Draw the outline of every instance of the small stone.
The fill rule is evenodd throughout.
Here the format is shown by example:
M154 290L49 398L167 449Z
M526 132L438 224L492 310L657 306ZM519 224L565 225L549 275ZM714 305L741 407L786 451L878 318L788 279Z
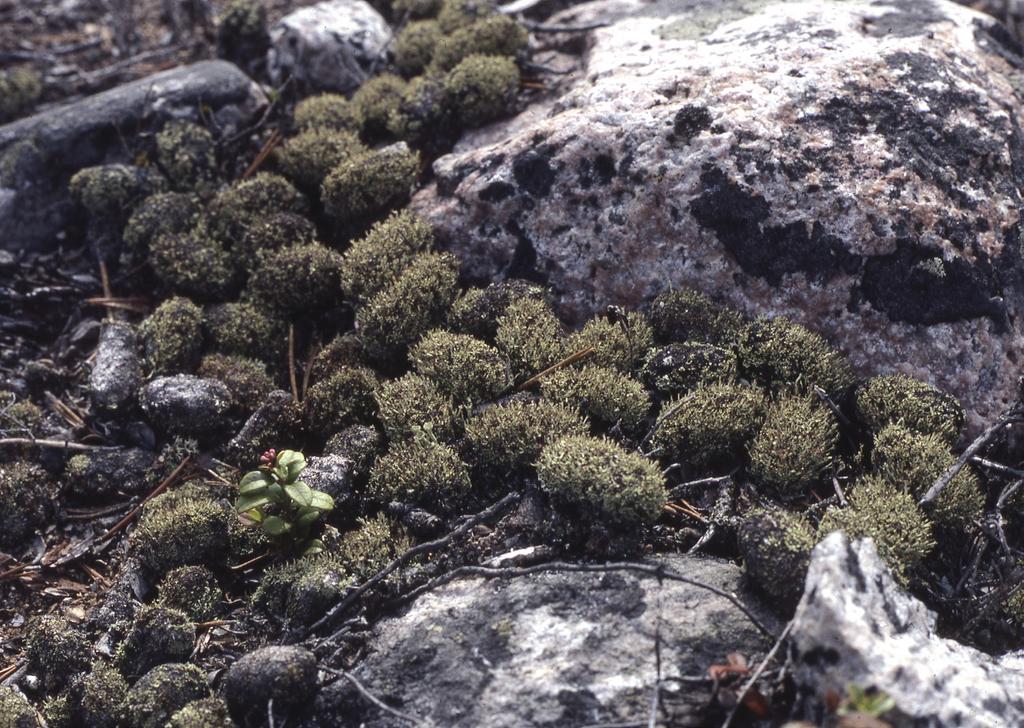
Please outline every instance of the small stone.
M71 490L75 495L85 498L109 496L118 492L133 494L139 493L152 485L147 476L155 458L153 453L137 448L120 448L115 450L100 450L76 455L68 460L66 471Z
M350 500L353 494L354 469L355 465L353 461L340 455L327 455L309 458L306 469L301 473L301 479L312 488L326 493L334 499L336 508Z
M259 649L244 656L229 668L225 681L225 697L232 715L238 722L244 722L245 716L252 711L265 712L268 700L273 699L275 708L299 705L311 700L317 688L316 679L316 659L310 651L297 646L273 646Z
M226 386L219 382L190 375L176 375L154 379L143 388L140 398L142 408L152 424L158 429L170 434L185 435L201 439L208 439L224 433L230 426L229 414L233 398Z
M142 380L142 373L138 338L134 327L126 323L112 322L104 324L100 336L95 360L89 381L92 398L97 405L109 410L116 410L130 404L137 392Z

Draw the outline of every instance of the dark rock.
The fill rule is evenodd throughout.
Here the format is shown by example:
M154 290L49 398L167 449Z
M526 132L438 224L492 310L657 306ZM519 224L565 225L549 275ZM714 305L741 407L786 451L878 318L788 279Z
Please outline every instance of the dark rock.
M67 466L68 482L72 493L85 499L108 496L119 492L131 494L141 493L156 484L149 481L148 475L155 458L155 454L136 448L121 448L113 450L99 450L76 455L69 459Z
M205 676L201 669L193 665L183 664L164 664L154 668L141 677L129 690L125 704L124 722L128 728L163 728L165 724L175 712L191 702L208 697L209 693Z
M267 395L262 405L250 416L236 436L229 442L227 449L230 457L237 463L255 465L261 454L272 447L280 450L299 447L303 421L301 410L293 401L291 394L282 390L275 390Z
M709 711L710 689L687 684L675 689L674 676L706 674L708 667L739 648L755 661L772 643L729 601L691 585L639 575L628 570L603 573L544 573L503 580L464 579L420 596L403 614L375 626L364 661L354 670L357 678L380 699L426 722L451 727L552 725L564 726L646 721L657 674L655 635L660 643L663 720L672 725L717 725L723 718ZM315 709L319 725L359 724L374 728L393 725L393 718L368 705L341 679L322 690ZM773 630L778 625L742 591L739 567L724 561L671 555L660 561L669 569L736 594Z
M89 382L92 399L99 406L109 410L117 410L131 405L142 381L141 361L138 338L134 327L126 323L110 322L103 325Z
M201 108L212 114L218 127L229 135L245 126L266 100L261 90L235 66L223 61L206 61L168 70L0 127L0 247L11 250L52 248L60 243L76 220L76 209L67 193L67 181L77 170L94 165L131 161L137 150L124 143L124 139L138 139L140 134L159 130L168 119L197 119Z
M354 464L352 460L339 455L327 455L308 459L306 468L301 475L301 479L312 488L326 493L334 499L336 509L346 504L353 496L354 472Z
M175 609L152 605L148 605L140 610L117 654L118 667L123 674L129 677L142 675L159 664L186 661L191 654L196 640L195 627L187 615Z
M316 677L316 659L310 651L296 646L273 646L259 649L244 656L230 667L225 678L225 697L232 716L241 723L249 713L265 714L267 702L273 698L275 709L302 705L312 700L317 688Z
M232 405L231 392L220 382L189 375L176 375L154 379L145 386L140 395L140 402L143 410L150 421L157 429L170 434L194 437L201 440L208 440L224 434L230 427L229 413Z

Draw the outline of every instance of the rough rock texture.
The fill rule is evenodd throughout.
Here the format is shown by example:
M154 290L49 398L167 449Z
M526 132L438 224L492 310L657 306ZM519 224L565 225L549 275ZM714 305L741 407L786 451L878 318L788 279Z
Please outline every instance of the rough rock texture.
M354 674L370 691L403 711L440 726L497 728L532 725L569 726L647 719L656 672L655 635L660 635L662 677L706 674L707 668L733 651L767 649L769 641L728 601L693 586L624 572L604 573L546 573L500 581L460 580L419 597L403 615L376 626L367 655ZM315 709L320 725L394 725L357 696L343 679L322 690ZM674 555L663 560L668 569L740 593L740 570L733 563ZM677 694L672 681L665 681L663 691L666 723L688 725L702 716L710 692L687 684ZM775 629L770 616L761 618Z
M336 508L346 504L353 497L354 477L354 464L351 459L338 455L327 455L309 458L306 469L301 473L301 479L312 488L326 493L334 499Z
M271 48L268 53L268 71L276 84L291 76L314 90L353 92L368 76L374 61L385 49L390 37L390 29L383 17L368 3L361 0L329 0L296 11L281 19L271 30Z
M131 404L142 382L142 371L138 338L134 327L125 323L111 322L105 324L101 332L94 362L89 381L92 399L99 406L112 411Z
M200 378L190 374L156 378L146 385L140 394L140 402L143 410L153 426L167 433L194 437L202 439L220 436L230 427L229 411L233 400L230 391L219 381Z
M56 248L69 225L75 224L75 207L67 193L67 181L74 172L91 165L130 161L135 150L127 148L123 140L160 129L168 119L197 119L200 107L210 110L218 126L228 135L246 124L266 99L260 88L235 66L223 61L207 61L165 71L0 127L0 249Z
M241 722L249 712L265 715L267 701L272 698L275 706L284 708L308 703L316 691L317 681L316 657L307 649L295 646L273 646L259 649L249 653L233 664L228 671L225 681L225 698L232 715Z
M594 33L578 80L548 106L476 135L477 148L464 148L435 162L436 184L417 194L412 207L431 220L448 246L464 257L471 277L528 276L553 285L562 312L577 321L611 303L637 305L669 287L687 285L711 293L752 314L786 314L833 338L864 374L900 370L942 386L959 396L972 413L972 429L1013 397L1016 361L1024 351L1021 292L1020 202L1024 178L1020 47L991 18L943 0L820 2L725 2L606 0L569 9L550 22L612 21Z
M844 693L848 684L882 689L893 697L899 710L917 720L913 725L976 727L1024 725L1024 651L997 658L937 635L935 615L896 585L870 539L851 543L841 532L830 535L814 549L803 596L796 612L790 643L790 661L797 683L806 691L820 698L829 690Z
M155 456L152 452L138 448L118 448L111 450L100 450L75 456L71 459L67 481L72 492L81 497L87 498L104 497L120 492L132 494L141 493L153 487L149 480L149 470L153 464Z

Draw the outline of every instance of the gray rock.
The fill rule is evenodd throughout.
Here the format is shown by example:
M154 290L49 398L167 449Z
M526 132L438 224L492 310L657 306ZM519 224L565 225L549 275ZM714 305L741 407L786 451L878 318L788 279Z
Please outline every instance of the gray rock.
M271 48L268 53L268 70L273 81L278 84L290 76L312 90L333 91L347 93L353 91L366 80L375 61L385 51L391 32L383 17L365 0L328 0L295 11L281 19L271 30Z
M232 716L241 723L251 711L265 717L267 701L273 699L275 709L301 705L310 701L317 690L316 673L316 659L310 651L298 646L270 646L253 651L241 658L229 668L225 681L224 695Z
M250 463L255 464L261 454L272 447L279 449L299 448L302 425L301 410L293 402L291 394L282 390L276 390L269 393L258 409L250 416L241 429L229 443L227 449L230 456L236 463Z
M412 208L433 222L442 241L464 259L464 273L476 280L526 275L553 285L561 312L576 322L612 304L637 306L670 287L691 286L722 298L749 314L787 315L833 338L863 375L899 370L943 387L964 401L973 431L1015 398L1016 362L1024 355L1023 261L1018 238L1024 148L1017 121L1024 112L1018 48L992 18L944 0L923 0L779 3L609 0L571 7L550 22L610 21L610 26L592 32L583 67L563 95L521 117L480 131L433 165L437 182L415 195Z
M736 649L761 655L772 643L730 602L695 586L619 571L606 573L544 573L505 580L462 579L420 596L403 615L378 623L369 642L367 658L355 669L355 676L380 698L431 725L451 727L567 726L638 721L646 723L656 677L655 634L660 643L662 677L700 676ZM391 726L393 719L366 705L343 679L322 690L315 709L319 725ZM666 681L662 682L666 725L704 725L711 687ZM740 568L726 561L670 555L660 560L667 568L731 592L742 592ZM746 596L740 598L773 630L779 626Z
M231 393L221 382L189 375L176 375L155 379L146 385L140 394L140 403L151 424L157 429L169 434L187 436L203 440L222 435L230 428Z
M94 403L108 410L116 410L132 404L142 382L142 372L138 338L134 327L127 323L109 322L103 325L89 382L91 396Z
M121 448L113 450L101 450L75 455L67 463L67 481L72 492L78 496L86 498L107 496L119 492L134 494L142 493L156 484L149 481L147 476L155 458L154 453L137 448Z
M267 99L258 86L235 66L223 61L205 61L159 73L0 127L0 247L11 250L26 248L39 249L58 246L75 217L75 207L67 193L67 180L78 170L91 165L131 161L132 151L122 142L124 137L157 130L170 119L197 119L200 108L208 109L226 135L245 126Z
M340 455L314 456L308 459L306 468L301 475L301 479L308 484L311 488L325 492L334 499L336 508L346 503L353 497L354 475L355 464L352 460Z
M1024 724L1024 704L1019 697L1024 689L1024 651L995 657L937 635L935 614L897 586L869 538L851 544L844 534L835 532L814 548L803 597L796 611L790 642L790 664L794 678L802 690L820 701L830 690L844 695L849 684L880 689L891 695L900 711L914 719L914 725L929 726L993 727Z

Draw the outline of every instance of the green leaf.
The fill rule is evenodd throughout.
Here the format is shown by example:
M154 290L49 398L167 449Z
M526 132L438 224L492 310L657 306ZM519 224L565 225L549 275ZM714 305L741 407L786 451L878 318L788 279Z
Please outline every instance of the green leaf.
M300 452L292 450L284 450L278 458L278 465L285 468L285 474L282 480L287 483L295 481L299 475L306 467L306 460L304 455Z
M265 484L269 484L271 480L268 474L265 471L258 470L247 473L241 480L239 486L241 488L246 486L254 482L259 482Z
M318 539L311 539L308 543L304 551L303 555L312 555L323 552L326 548L325 544Z
M309 507L301 510L296 520L297 527L305 528L309 526L313 523L320 517L321 513L318 509Z
M234 505L236 512L243 513L261 507L271 502L271 499L265 494L249 494L239 496Z
M299 481L284 485L284 490L295 503L301 506L311 506L313 491L305 482Z
M279 517L275 516L270 516L265 519L262 524L263 531L272 536L279 536L285 533L291 529L291 525Z
M334 506L333 498L326 493L319 491L312 491L311 499L309 505L314 508L322 512L325 512L333 510Z
M282 488L279 484L275 483L268 487L266 493L273 503L281 503L285 501L285 495Z

